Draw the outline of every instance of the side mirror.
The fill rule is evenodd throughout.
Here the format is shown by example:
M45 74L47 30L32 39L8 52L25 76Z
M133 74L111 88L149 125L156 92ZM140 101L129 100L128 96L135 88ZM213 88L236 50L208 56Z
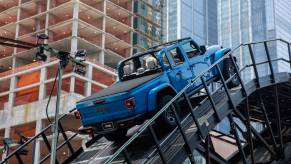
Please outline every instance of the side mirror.
M200 50L203 55L207 50L205 45L201 45L203 46L200 46Z

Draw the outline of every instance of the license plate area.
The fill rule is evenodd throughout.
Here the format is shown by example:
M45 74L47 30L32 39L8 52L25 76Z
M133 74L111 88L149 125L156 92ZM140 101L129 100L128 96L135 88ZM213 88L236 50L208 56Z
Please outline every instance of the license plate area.
M114 129L114 125L113 122L105 122L107 123L102 123L102 126L103 130L107 130Z

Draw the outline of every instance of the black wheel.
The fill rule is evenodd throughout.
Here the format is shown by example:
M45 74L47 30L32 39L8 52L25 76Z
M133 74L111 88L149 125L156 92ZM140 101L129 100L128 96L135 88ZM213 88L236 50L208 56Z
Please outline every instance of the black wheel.
M121 141L125 139L126 138L127 130L128 129L118 129L118 130L104 135L105 138L110 141Z
M223 64L223 75L225 80L229 79L232 76L236 73L235 68L235 64L234 66L230 58L229 58L225 59L225 60ZM237 76L236 76L227 84L229 88L237 87L240 83L239 84L239 80Z
M157 122L158 122L158 126L161 126L165 128L165 130L168 130L173 128L176 127L176 123L174 111L173 110L175 109L178 115L181 116L181 112L180 107L178 103L174 102L173 106L168 107L171 109L168 109L164 112L161 115L158 119ZM159 109L162 109L173 97L174 96L168 95L164 95L159 99L158 104Z

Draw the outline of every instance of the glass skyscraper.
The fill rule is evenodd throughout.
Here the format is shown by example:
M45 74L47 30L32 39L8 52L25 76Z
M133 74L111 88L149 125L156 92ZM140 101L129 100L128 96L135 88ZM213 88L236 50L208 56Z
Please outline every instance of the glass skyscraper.
M203 45L212 45L218 43L218 37L217 14L217 0L176 0L178 1L172 0L164 0L163 15L163 41L170 41L186 37L192 37L198 44ZM204 159L198 152L194 151L196 163L206 163ZM187 159L184 164L190 163Z
M136 30L133 34L133 53L146 50L148 48L161 43L162 41L162 28L163 24L162 19L163 4L162 0L134 0L134 14L136 15L133 20L133 26Z
M272 39L280 38L290 42L291 40L291 12L290 8L291 4L291 0L217 0L218 42L218 43L225 47L229 47L233 49L242 43L255 42ZM268 44L268 48L272 59L277 58L288 58L287 49L286 45L274 41L272 44ZM244 47L234 52L234 54L238 59L238 65L241 67L250 64L250 59L248 47ZM266 60L266 53L263 44L253 46L253 53L254 53L256 62L261 62ZM224 119L216 128L227 133L230 127L227 119ZM270 73L269 66L266 64L258 67L259 76L263 76ZM243 72L242 76L245 80L254 79L254 74L249 68L247 71ZM280 69L286 69L287 63L276 65L273 62L275 71L280 71ZM262 128L262 125L254 122L253 125L259 132Z
M165 41L169 41L181 38L187 37L191 37L199 44L206 44L208 45L217 44L218 40L217 25L217 0L182 0L176 1L166 0L164 7L164 34L165 32L164 39Z
M287 0L219 0L217 2L218 10L217 14L218 26L218 43L226 47L234 48L241 43L254 42L270 39L281 38L291 42L291 10L287 8L291 5L291 1ZM270 53L272 58L287 57L286 45L275 43L268 45ZM244 48L234 54L239 58L241 66L249 63L248 48ZM266 53L263 45L258 45L254 47L254 52L256 61L263 61ZM260 66L259 70L259 74L265 74L269 71L267 66ZM283 64L279 66L281 67L275 66L276 70L282 69L286 66ZM253 77L244 75L244 77Z

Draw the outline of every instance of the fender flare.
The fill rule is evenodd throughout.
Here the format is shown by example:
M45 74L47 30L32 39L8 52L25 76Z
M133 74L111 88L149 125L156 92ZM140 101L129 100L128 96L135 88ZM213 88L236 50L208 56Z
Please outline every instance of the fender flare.
M218 60L226 54L232 50L229 48L223 48L219 50L214 53L214 61L213 62L217 61Z
M229 48L223 48L217 51L212 55L214 55L213 58L213 63L220 59L221 58L226 54L232 50ZM223 62L219 63L219 66L222 71L223 69ZM214 68L212 72L215 76L217 74L217 70L215 69Z
M162 84L150 90L148 94L148 112L151 112L157 109L157 96L159 92L167 88L172 90L173 92L177 93L177 91L169 84L165 83L163 84Z

